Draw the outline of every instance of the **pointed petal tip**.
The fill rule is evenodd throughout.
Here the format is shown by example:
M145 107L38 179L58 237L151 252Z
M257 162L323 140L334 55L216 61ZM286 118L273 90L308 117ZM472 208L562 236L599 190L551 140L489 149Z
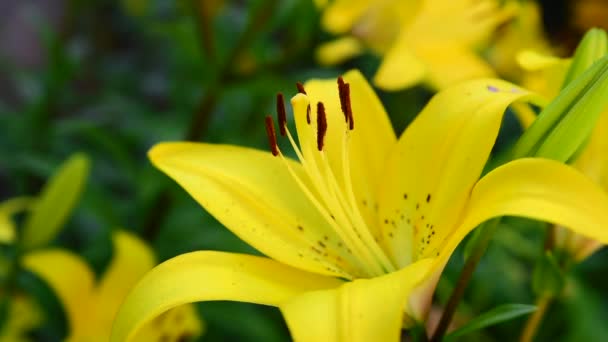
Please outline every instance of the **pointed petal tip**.
M158 143L151 147L147 154L150 161L158 168L162 161L171 156L174 155L185 148L192 145L192 143L182 142L162 142Z

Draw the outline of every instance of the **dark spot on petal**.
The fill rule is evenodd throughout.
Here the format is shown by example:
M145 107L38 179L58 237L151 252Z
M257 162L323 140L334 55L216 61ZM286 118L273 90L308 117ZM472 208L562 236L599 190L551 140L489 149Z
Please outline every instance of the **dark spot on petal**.
M431 199L431 195L429 194L427 194L426 201L428 203L429 203Z
M406 201L408 198L408 197L407 193L405 193L404 192L403 197Z
M302 231L305 229L300 225L298 225L297 228L298 230Z

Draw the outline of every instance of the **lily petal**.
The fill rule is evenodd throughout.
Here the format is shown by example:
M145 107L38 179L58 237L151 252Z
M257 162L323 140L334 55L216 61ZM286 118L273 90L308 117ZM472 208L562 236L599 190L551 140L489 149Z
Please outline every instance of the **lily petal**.
M113 257L104 274L96 290L96 298L97 302L95 308L101 319L97 327L100 331L106 332L111 330L112 321L122 302L128 293L143 276L148 271L156 265L155 258L150 249L140 240L131 234L124 231L116 231L112 237L114 248Z
M354 120L354 129L348 132L344 116L341 110L337 83L335 79L327 80L313 80L306 82L305 87L310 105L315 109L317 102L322 102L325 106L325 111L327 115L327 130L324 150L334 174L342 181L342 187L349 180L343 179L343 159L342 150L346 147L349 156L349 170L352 186L358 207L369 227L376 227L375 218L376 194L383 171L382 167L390 150L396 142L396 136L384 107L371 87L362 74L356 70L352 70L344 74L343 80L350 86L350 99ZM299 99L294 98L294 111L300 144L310 148L303 148L303 152L316 150L316 129L312 129L307 123L305 111L297 109L303 107L298 104ZM350 143L345 139L345 134L349 134ZM347 143L351 146L345 147ZM315 155L310 157L319 157Z
M94 276L93 272L83 260L77 255L66 250L54 249L40 250L31 252L25 255L22 260L24 268L32 272L44 280L56 294L63 305L70 325L70 335L77 336L91 328L91 325L96 323L97 319L92 319L90 315L96 315L96 312L88 312L92 300L91 296L94 284Z
M336 0L324 9L323 15L321 21L322 26L329 32L335 34L345 33L352 28L354 24L365 12L372 4L369 0Z
M573 168L552 160L536 158L525 158L510 162L492 171L482 178L474 188L462 223L450 238L444 253L450 254L467 233L481 223L493 217L506 216L520 216L562 225L577 233L604 243L608 242L608 195L588 178Z
M598 184L602 184L602 186L608 193L608 178L606 178L608 174L608 112L601 114L592 134L589 142L574 164L576 168L580 170Z
M370 279L358 279L347 283L337 288L303 293L280 305L294 340L299 341L399 341L404 311L409 296L413 290L429 273L432 264L432 259L425 259L408 266L401 270L383 276Z
M318 241L322 241L328 253L339 248L331 243L340 241L334 232L302 191L280 158L274 157L269 153L235 146L197 143L163 143L153 147L149 154L150 159L157 167L179 183L192 197L225 226L246 242L268 256L292 266L314 272L349 277L324 258L318 246ZM305 182L300 165L294 162L288 161L290 168Z
M266 258L247 255L208 251L201 251L181 255L163 263L152 270L140 281L126 299L117 315L113 328L111 341L129 341L141 326L163 312L179 305L198 301L227 300L247 302L275 306L302 292L331 288L341 285L343 282L335 278L322 276L298 270Z
M356 39L352 37L343 37L321 45L316 52L316 57L320 64L327 66L336 65L347 59L354 57L360 54L364 51L363 45Z
M386 90L396 90L413 86L421 82L426 77L428 69L419 56L417 56L409 42L407 37L403 38L399 37L396 41L394 45L387 51L374 77L374 83L379 87Z
M426 63L428 72L426 78L426 82L434 89L444 89L460 82L476 78L493 77L496 75L490 65L469 48L445 43L438 46L419 47L416 52Z
M436 256L439 251L438 247L451 231L461 214L471 189L480 176L496 138L506 106L515 101L536 99L532 94L505 81L489 79L468 82L448 89L436 95L403 134L388 160L382 189L379 199L384 242L398 266L402 267L421 257Z

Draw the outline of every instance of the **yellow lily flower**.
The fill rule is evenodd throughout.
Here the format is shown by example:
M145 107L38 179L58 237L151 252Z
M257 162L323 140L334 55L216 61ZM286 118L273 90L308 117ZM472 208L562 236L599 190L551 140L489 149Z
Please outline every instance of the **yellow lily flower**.
M502 29L488 49L488 60L501 77L518 82L524 74L522 67L517 61L517 57L520 52L524 50L532 50L539 54L550 55L556 52L547 39L544 32L542 21L542 14L538 4L534 1L522 1L519 5L516 16Z
M277 97L280 133L287 137L299 161L286 158L277 142L271 116L266 119L272 154L238 146L179 142L158 144L148 153L153 164L174 179L226 227L268 257L206 251L183 254L160 265L145 276L131 292L120 309L113 328L112 341L129 341L146 322L176 305L196 301L221 300L242 301L280 307L295 341L398 341L402 327L424 319L438 278L452 251L471 229L493 216L517 215L567 224L578 232L608 242L608 231L598 229L600 222L608 222L608 196L572 168L551 160L523 159L508 163L479 179L498 132L504 111L512 101L536 99L532 94L505 81L489 79L471 81L438 93L398 140L377 96L361 74L353 70L338 80L337 90L335 80L312 80L299 87L300 93L291 99L299 142L299 148L288 129L282 94Z
M66 341L109 341L112 322L120 305L128 292L145 273L155 266L155 258L150 248L135 236L123 231L113 233L114 255L102 278L96 283L94 272L78 255L63 249L46 249L33 251L23 257L23 266L43 279L53 290L63 304L69 324L69 335ZM173 309L148 324L139 331L133 341L180 341L184 338L199 336L202 332L202 326L193 307L188 305Z
M475 52L476 48L489 37L496 27L513 16L516 7L512 2L502 7L497 0L408 1L388 0L382 1L360 0L355 1L335 0L325 7L322 17L322 25L330 33L347 36L320 46L317 56L321 64L332 65L369 49L384 58L374 78L375 85L387 90L396 90L413 86L421 82L435 89L441 89L460 81L481 77L489 77L494 75L492 68Z

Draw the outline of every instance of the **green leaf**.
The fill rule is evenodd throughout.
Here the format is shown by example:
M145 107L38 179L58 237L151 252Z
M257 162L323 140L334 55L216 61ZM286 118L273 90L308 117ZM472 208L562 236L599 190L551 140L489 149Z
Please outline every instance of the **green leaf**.
M511 153L511 159L515 159L530 156L553 159L564 162L568 161L588 138L594 127L600 115L606 107L607 103L606 99L608 95L608 55L595 62L588 70L567 85L552 102L544 108L535 121L524 133L512 148Z
M446 336L445 341L450 341L457 337L494 325L528 314L536 310L536 306L532 305L518 304L505 304L494 308L491 310L476 317L463 326Z
M596 61L605 56L608 51L608 36L604 30L596 28L591 28L585 35L578 45L578 46L573 57L572 63L565 77L564 82L562 87L564 87L590 67Z
M44 186L35 204L25 222L20 243L26 249L35 248L44 245L55 237L62 227L75 206L85 185L88 176L90 165L88 157L83 154L78 153L71 156L59 169Z

